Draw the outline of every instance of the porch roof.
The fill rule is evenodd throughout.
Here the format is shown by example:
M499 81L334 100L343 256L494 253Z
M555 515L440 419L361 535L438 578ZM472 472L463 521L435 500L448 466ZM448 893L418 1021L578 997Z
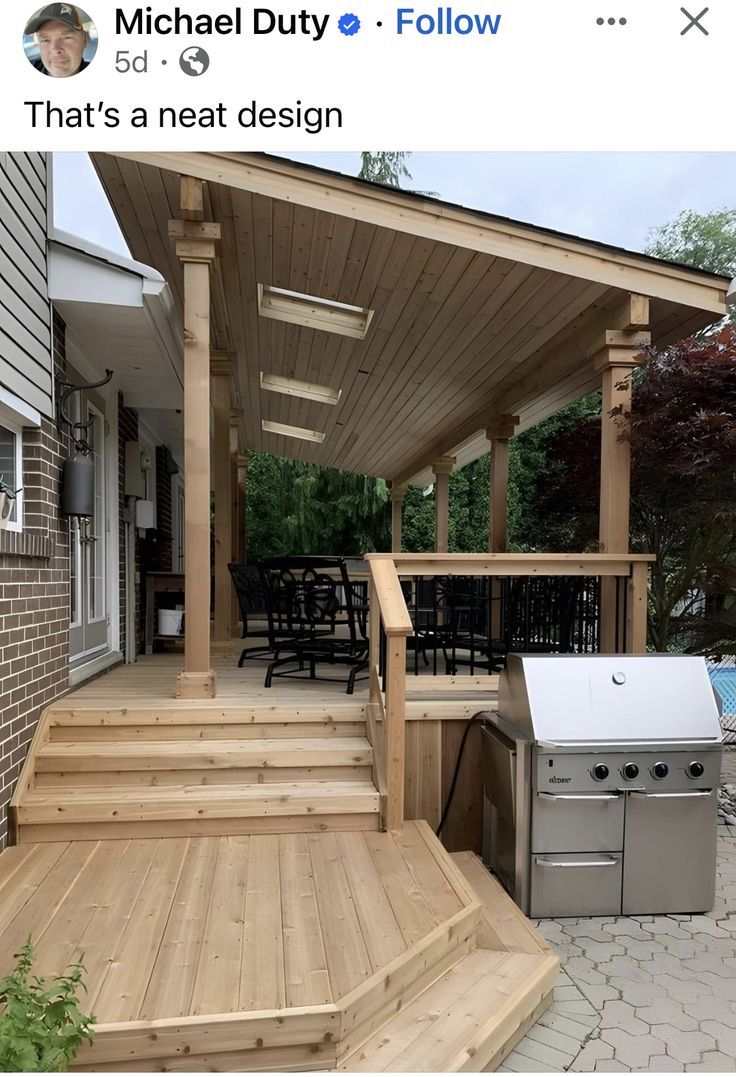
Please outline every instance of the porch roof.
M446 454L465 464L486 451L485 426L493 415L518 414L522 431L600 384L591 361L613 313L630 292L650 297L652 341L657 346L699 330L725 315L728 279L599 244L265 155L221 153L94 154L94 162L135 258L155 267L165 277L182 309L182 271L168 237L168 220L179 217L179 176L190 175L207 181L205 218L222 224L222 239L212 281L212 347L236 356L235 406L241 409L243 438L248 447L403 482L431 480L430 463ZM258 285L271 286L374 311L364 340L258 315ZM336 405L260 389L261 372L342 390ZM262 430L262 420L323 432L324 442L304 441Z

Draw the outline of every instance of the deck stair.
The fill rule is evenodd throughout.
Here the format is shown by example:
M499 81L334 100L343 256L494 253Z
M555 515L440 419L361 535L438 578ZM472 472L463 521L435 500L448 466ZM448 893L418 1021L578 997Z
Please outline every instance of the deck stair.
M357 703L306 707L232 706L213 708L171 700L169 705L137 703L132 707L86 705L64 706L64 700L46 710L12 805L18 842L58 840L61 833L68 840L344 830L379 829L381 802L372 778L373 751L366 737L365 707Z

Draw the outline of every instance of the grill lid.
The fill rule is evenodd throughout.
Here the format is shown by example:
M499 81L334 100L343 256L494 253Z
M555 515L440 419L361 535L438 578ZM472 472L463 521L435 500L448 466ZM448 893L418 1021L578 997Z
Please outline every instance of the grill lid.
M718 709L703 657L676 655L540 655L510 654L499 684L499 714L512 723L527 739L559 744L581 744L684 741L719 743L722 739Z

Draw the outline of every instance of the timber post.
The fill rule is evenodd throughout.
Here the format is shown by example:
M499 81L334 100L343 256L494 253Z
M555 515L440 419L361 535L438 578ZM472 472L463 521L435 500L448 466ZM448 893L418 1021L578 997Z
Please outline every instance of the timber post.
M651 335L647 328L649 321L649 299L632 293L612 321L613 328L606 331L593 358L594 368L601 376L602 399L601 408L601 455L599 533L599 549L601 553L629 554L631 450L628 435L632 398L632 371L645 360L643 349L651 343ZM628 611L624 619L623 592L617 592L617 580L611 577L601 579L600 651L606 653L625 649L635 644L645 649L646 633L641 631L641 615L646 616L646 600L642 603L640 595L641 585L637 578L637 610ZM627 631L626 621L631 621L632 617L636 619L636 629Z
M216 353L211 356L211 383L214 423L214 616L213 651L219 655L232 655L231 627L232 617L232 587L227 563L232 559L232 525L231 450L232 432L231 385L233 378L233 357L224 353Z
M406 486L392 483L390 489L391 511L391 552L400 554L402 546L402 525L403 503L406 490Z
M506 552L508 545L508 509L509 441L520 421L519 415L502 414L489 418L485 436L490 444L489 475L489 505L488 552ZM491 639L500 640L503 635L502 580L491 578L489 582L490 625Z
M185 556L185 641L184 668L177 678L176 696L182 698L208 698L216 696L216 678L211 665L210 638L210 268L216 257L216 244L221 232L219 223L204 222L204 186L202 181L184 175L181 181L181 219L169 221L169 235L176 243L176 254L183 266L184 284L184 324Z
M432 464L432 468L435 478L435 552L442 553L448 552L449 544L449 477L456 463L456 458L446 456L439 459Z

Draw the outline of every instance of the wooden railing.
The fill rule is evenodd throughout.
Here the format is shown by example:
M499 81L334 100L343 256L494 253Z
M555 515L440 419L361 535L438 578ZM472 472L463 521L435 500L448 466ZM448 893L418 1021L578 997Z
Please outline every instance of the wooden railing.
M471 577L514 577L577 576L596 577L610 586L601 588L600 651L605 652L622 651L641 654L646 648L647 606L647 571L652 555L563 554L370 554L366 556L369 569L369 603L370 677L368 727L374 751L374 775L385 806L384 821L388 830L401 828L404 821L406 679L406 641L414 629L399 578L458 576ZM469 678L441 677L443 690L452 693L462 692ZM385 653L381 662L382 631L385 642Z

